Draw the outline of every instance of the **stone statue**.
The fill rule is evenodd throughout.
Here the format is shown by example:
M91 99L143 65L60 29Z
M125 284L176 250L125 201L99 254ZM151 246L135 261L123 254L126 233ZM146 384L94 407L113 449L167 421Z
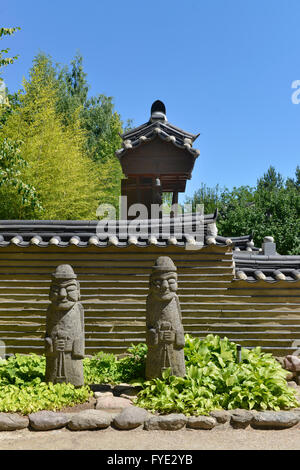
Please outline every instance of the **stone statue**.
M163 371L170 367L172 375L184 377L185 373L184 344L185 344L179 299L176 293L177 289L177 269L170 257L162 256L155 261L150 278L150 291L147 298L146 309L146 340L148 348L148 352L146 362L146 378L148 379L161 377Z
M47 310L45 343L46 365L46 382L59 383L71 383L75 386L84 386L83 372L84 344L84 311L82 306L79 302L80 294L80 289L77 277L70 265L59 265L56 270L52 275L52 280L49 296L51 303Z

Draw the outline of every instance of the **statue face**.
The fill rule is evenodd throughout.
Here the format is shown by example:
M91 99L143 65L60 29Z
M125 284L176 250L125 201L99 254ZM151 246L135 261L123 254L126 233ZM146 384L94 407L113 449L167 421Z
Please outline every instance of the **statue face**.
M176 295L177 287L177 274L172 272L168 273L163 273L155 276L151 281L152 291L154 295L157 300L164 301L171 300Z
M69 280L62 280L52 281L52 283L49 296L51 301L58 310L68 310L73 307L73 306L79 299L79 291L78 282L73 279Z

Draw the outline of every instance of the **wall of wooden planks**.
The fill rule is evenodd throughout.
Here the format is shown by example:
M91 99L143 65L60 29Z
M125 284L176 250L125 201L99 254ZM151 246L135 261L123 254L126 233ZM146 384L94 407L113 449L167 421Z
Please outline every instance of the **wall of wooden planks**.
M104 248L71 246L63 248L52 246L41 248L35 246L24 248L11 245L0 249L0 340L5 342L7 353L44 353L45 318L51 275L57 265L64 263L71 264L78 277L81 287L81 300L85 310L86 354L92 354L102 350L107 352L122 353L132 344L145 341L145 302L148 291L149 274L156 258L161 255L170 256L178 267L179 283L179 295L185 332L202 338L209 333L225 336L245 347L262 346L263 350L282 356L294 352L300 344L300 281L289 282L279 281L272 283L261 281L251 282L234 280L231 247L210 246L194 251L174 246L140 248L132 245L126 248L111 246Z

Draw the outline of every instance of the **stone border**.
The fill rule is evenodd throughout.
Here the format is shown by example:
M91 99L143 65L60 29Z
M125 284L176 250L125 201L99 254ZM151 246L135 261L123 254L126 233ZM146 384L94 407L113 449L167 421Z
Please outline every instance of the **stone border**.
M24 416L17 413L8 413L0 412L0 431L14 431L28 428L31 431L45 431L65 428L71 431L92 430L99 430L111 427L117 430L134 430L132 429L174 431L185 428L194 430L233 429L244 429L249 428L267 430L267 429L278 430L294 427L300 428L300 408L278 411L260 411L239 409L231 410L219 410L211 411L209 416L186 416L180 413L172 413L168 415L161 415L153 414L146 410L134 405L132 401L136 396L138 389L127 384L120 384L112 387L108 385L94 387L101 391L94 391L94 404L89 408L74 412L71 408L64 412L59 412L43 410Z
M24 416L14 413L0 413L0 431L13 431L27 428L32 431L45 431L66 428L71 431L94 430L104 429L110 427L119 430L134 430L132 429L175 431L183 428L197 430L228 429L244 429L249 428L267 430L267 429L278 430L294 427L300 428L300 408L288 411L253 411L238 409L229 411L225 410L212 411L209 416L194 416L188 417L183 414L153 415L146 410L130 404L120 412L105 411L100 409L88 409L74 413L67 413L48 411L44 410Z

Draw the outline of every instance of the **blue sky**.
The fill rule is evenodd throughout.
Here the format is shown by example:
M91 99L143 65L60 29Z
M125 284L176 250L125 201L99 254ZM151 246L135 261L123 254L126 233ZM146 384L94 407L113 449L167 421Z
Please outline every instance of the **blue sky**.
M294 175L295 169L299 163L300 105L292 104L292 82L300 79L300 26L300 0L184 0L121 1L117 0L59 0L46 1L28 0L11 0L0 5L1 25L7 27L20 26L21 30L12 37L1 41L1 49L9 46L11 55L19 54L19 59L5 70L3 77L10 91L15 91L21 87L22 78L27 75L35 55L42 51L52 56L55 63L69 64L78 50L83 54L85 68L91 88L90 95L103 93L114 98L115 107L124 121L130 117L136 126L148 121L152 102L157 99L164 101L170 122L188 131L201 134L193 145L201 151L195 166L192 180L188 182L186 194L191 195L203 182L210 186L219 185L224 186L255 185L257 179L272 165L286 177Z

